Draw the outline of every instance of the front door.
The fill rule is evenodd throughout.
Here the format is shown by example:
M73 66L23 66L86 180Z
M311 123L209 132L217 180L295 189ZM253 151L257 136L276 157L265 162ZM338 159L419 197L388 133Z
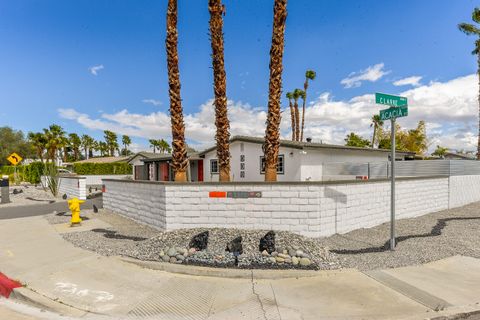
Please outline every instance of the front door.
M203 182L203 160L199 160L197 161L198 165L198 180L199 182Z
M161 163L160 164L160 181L169 181L169 167L168 163L164 162L163 162Z

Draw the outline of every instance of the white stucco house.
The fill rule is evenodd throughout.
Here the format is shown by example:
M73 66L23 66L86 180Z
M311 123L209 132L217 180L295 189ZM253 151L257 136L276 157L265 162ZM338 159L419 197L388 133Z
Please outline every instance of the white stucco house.
M277 176L278 181L318 181L325 180L322 171L325 165L336 163L385 163L389 160L390 150L352 147L310 142L295 142L281 139L280 143ZM263 156L262 146L264 142L263 138L243 136L233 136L230 141L231 165L231 181L264 181ZM203 160L203 181L218 181L219 177L218 163L215 146L198 153ZM396 161L402 160L413 159L414 153L406 152L396 152Z

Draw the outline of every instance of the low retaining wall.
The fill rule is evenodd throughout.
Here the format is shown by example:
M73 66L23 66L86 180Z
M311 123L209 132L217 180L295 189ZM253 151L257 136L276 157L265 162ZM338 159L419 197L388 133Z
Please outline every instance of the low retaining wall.
M68 198L73 198L75 197L82 200L85 200L87 195L86 188L86 181L85 177L73 176L63 176L59 178L59 192L58 192L60 196L66 194Z
M286 230L312 237L328 236L337 233L343 233L360 228L371 227L389 221L390 213L390 182L385 180L326 182L258 183L196 183L182 184L142 181L125 181L106 179L104 183L106 190L103 196L104 208L119 213L143 223L151 225L162 230L198 227L223 227ZM397 180L396 191L396 213L398 219L414 217L437 211L455 207L480 200L480 176L456 176L445 177L401 178ZM223 192L260 192L262 197L242 198L212 198L210 192Z

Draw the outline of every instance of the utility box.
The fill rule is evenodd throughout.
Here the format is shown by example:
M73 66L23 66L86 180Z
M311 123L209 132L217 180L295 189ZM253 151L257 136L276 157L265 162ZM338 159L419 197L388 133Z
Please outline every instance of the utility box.
M10 203L9 194L9 180L8 176L2 176L2 179L0 180L1 198L1 204Z

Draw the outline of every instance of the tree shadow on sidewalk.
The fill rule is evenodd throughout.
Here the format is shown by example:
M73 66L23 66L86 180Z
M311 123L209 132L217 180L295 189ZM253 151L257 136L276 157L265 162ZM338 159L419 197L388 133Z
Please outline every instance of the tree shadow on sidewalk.
M416 235L399 236L394 239L397 246L401 242L409 239L416 238L424 238L438 236L442 234L442 230L447 226L447 222L452 221L476 220L480 220L480 217L459 217L457 218L450 218L438 219L436 224L429 233L418 234ZM365 248L361 249L340 249L331 250L329 251L338 254L352 254L373 253L384 252L390 250L390 242L388 239L385 244L381 246Z
M119 234L117 234L117 231L110 230L99 228L95 229L90 230L97 233L104 233L104 235L103 236L110 239L120 239L124 240L141 241L147 240L148 238L132 236L128 236Z

